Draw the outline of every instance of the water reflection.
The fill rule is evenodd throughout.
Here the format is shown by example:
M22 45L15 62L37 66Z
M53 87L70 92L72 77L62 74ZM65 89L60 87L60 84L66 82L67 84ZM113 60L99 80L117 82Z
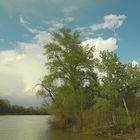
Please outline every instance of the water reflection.
M53 130L49 129L48 125L47 124L48 116L0 116L0 140L104 140L106 139L94 137L89 135L83 135L74 133L70 133L66 132Z

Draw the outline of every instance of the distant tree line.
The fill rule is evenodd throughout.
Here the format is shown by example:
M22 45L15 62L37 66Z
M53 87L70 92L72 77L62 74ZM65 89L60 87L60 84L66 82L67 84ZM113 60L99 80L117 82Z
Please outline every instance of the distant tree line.
M69 29L61 29L57 32L52 33L53 41L44 46L46 59L47 60L46 64L47 73L44 78L40 84L42 88L37 92L40 96L49 98L48 108L51 113L54 116L51 123L52 127L64 129L70 129L74 131L86 131L95 132L99 133L104 132L104 129L113 131L113 133L122 133L130 130L135 130L140 124L140 102L138 93L140 89L140 67L137 65L133 65L130 63L126 64L122 63L116 53L107 51L100 52L100 58L96 58L94 55L94 46L89 48L89 46L83 46L79 39L80 35L78 32L74 32Z
M4 99L0 99L0 115L2 114L21 115L46 115L48 114L46 108L44 107L35 107L29 106L31 107L25 107L17 105L11 105L9 101L10 100Z

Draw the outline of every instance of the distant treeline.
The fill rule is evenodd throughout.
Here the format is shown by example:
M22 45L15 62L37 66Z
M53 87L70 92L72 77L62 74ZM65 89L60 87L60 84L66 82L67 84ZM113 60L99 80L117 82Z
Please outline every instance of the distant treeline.
M0 114L4 114L5 116L5 114L12 115L48 115L47 111L45 107L33 107L31 106L26 108L22 106L16 105L11 105L10 101L6 99L0 99Z

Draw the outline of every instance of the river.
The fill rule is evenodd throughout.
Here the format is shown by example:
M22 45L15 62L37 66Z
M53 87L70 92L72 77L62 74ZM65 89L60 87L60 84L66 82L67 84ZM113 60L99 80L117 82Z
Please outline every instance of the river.
M78 134L66 132L61 131L53 130L49 128L48 123L49 116L45 116L27 115L8 115L4 116L0 116L0 140L108 140L110 139L106 139L92 136L93 135L88 135Z

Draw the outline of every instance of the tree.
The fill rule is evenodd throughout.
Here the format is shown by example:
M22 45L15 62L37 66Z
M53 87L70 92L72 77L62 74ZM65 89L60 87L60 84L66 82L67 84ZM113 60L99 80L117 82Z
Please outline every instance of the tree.
M8 100L4 99L0 99L0 113L4 113L9 112L10 108L10 102Z
M140 68L131 64L123 64L120 60L116 53L105 51L100 53L100 59L94 59L94 48L88 48L88 46L82 46L79 40L79 33L71 31L70 29L66 29L62 28L57 32L52 33L53 41L44 46L46 59L47 60L45 65L47 70L47 73L39 85L41 85L41 89L37 93L43 97L47 97L50 112L56 118L52 121L51 125L60 128L71 128L77 125L80 130L82 130L84 126L92 129L96 129L95 126L100 128L99 123L103 128L110 127L110 123L114 126L122 126L122 123L126 128L129 124L133 124L132 120L134 120L134 114L139 114L139 110L140 106L137 99L137 93L140 88ZM89 122L93 122L90 125Z
M140 69L138 66L134 66L131 64L124 64L121 62L116 54L112 52L105 51L101 53L101 56L102 60L100 64L100 69L104 74L104 75L101 80L102 92L101 92L104 98L105 99L109 102L111 107L114 111L121 110L125 110L126 113L130 120L131 117L137 112L134 113L136 107L135 105L137 96L136 95L138 91L140 88Z
M99 84L97 75L94 71L97 62L95 58L93 57L93 53L94 49L92 48L84 47L80 44L79 37L79 33L77 32L73 32L69 29L64 29L64 28L59 30L59 31L52 34L53 38L53 42L50 43L44 46L45 52L45 54L47 57L46 67L49 72L48 73L44 78L41 83L42 88L39 92L39 94L45 96L49 96L52 101L50 106L55 108L55 112L57 111L64 115L70 116L71 111L76 112L81 112L85 109L90 108L94 103L94 96L98 94L98 88ZM67 112L68 114L64 113Z

